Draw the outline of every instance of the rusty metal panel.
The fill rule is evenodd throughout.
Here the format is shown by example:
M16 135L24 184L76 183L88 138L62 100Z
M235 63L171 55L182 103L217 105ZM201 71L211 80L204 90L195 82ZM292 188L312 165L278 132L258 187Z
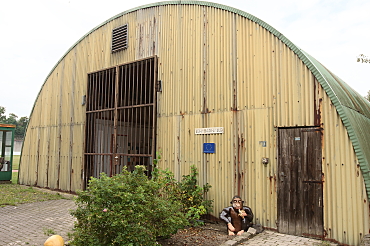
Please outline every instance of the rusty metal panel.
M48 187L52 189L54 189L58 188L58 174L57 170L59 169L60 165L60 146L61 136L59 127L52 127L50 133L50 139L55 139L55 141L50 141L50 146L48 154L47 152L49 159L49 164L47 172L48 178Z
M72 80L68 79L64 84L64 86L68 87L71 95L67 96L68 95L63 94L63 98L67 98L63 103L64 109L62 110L63 114L63 118L70 119L62 125L60 133L61 135L60 150L59 155L60 153L60 164L59 169L56 173L58 182L57 181L58 189L63 190L71 190L70 184L71 174L71 160L72 156L71 151L73 138L73 134L74 122L70 122L73 116L73 111L75 110L71 108L75 106L73 99L74 92L73 87ZM72 72L67 72L68 75Z
M195 165L200 171L201 165L201 149L199 149L200 143L197 139L194 138L194 125L198 125L203 118L199 115L189 117L187 114L186 116L168 117L162 117L158 119L158 133L157 148L162 156L160 163L160 167L164 169L168 169L172 171L176 179L180 180L182 177L190 172L190 166ZM201 177L202 181L203 177Z
M38 136L39 142L38 146L39 152L37 170L37 185L41 187L48 187L48 179L47 175L48 171L48 154L47 156L48 142L49 144L48 137L47 128L43 128L39 129L39 138Z
M48 167L47 171L48 179L48 186L46 187L52 188L56 188L57 186L57 181L58 177L56 176L55 175L55 169L59 161L60 149L60 145L59 140L60 142L60 136L58 127L54 126L55 127L50 127L49 134L50 139L49 138L49 143L48 150L46 153L48 156ZM54 139L54 141L50 141L53 139Z
M235 19L235 15L229 12L218 9L210 8L206 8L206 38L207 47L206 51L207 59L207 63L205 68L204 95L205 107L204 112L215 112L233 109L235 91L233 86L236 81L235 67L236 59L235 47L236 47L234 30L236 29Z
M369 223L367 222L369 217L369 201L368 201L359 162L355 154L353 146L348 136L347 131L337 113L328 96L324 92L322 88L319 88L318 93L322 102L322 122L324 123L323 150L323 161L324 187L324 229L327 234L326 238L334 238L339 241L351 245L357 245L361 238L369 232Z
M157 144L158 148L162 153L162 158L159 164L161 168L165 169L167 168L172 171L177 179L181 179L183 175L189 174L191 165L195 165L200 173L198 177L200 185L208 183L213 185L207 198L214 200L214 213L217 217L218 212L225 206L229 204L230 197L225 196L225 194L233 194L233 176L232 159L229 158L233 151L231 124L231 117L232 113L228 112L226 113L220 113L204 115L200 114L187 115L174 117L162 117L158 118L158 139ZM215 126L212 122L216 122L221 126L225 127L224 134L199 135L195 135L195 128L202 127L210 127ZM216 144L216 154L207 154L203 153L203 143L211 142Z
M159 165L163 170L167 169L171 171L172 172L174 172L174 166L175 168L174 162L173 164L175 158L173 158L175 145L176 141L174 138L176 130L172 126L173 117L159 117L157 120L158 129L157 130L157 150L159 153L161 157Z
M61 127L61 141L59 155L59 165L57 165L57 169L55 170L56 188L62 190L71 190L70 184L71 174L71 160L72 156L70 152L71 144L71 132L69 131L73 130L70 125L65 125Z
M203 103L202 93L203 89L202 82L204 79L204 51L203 47L205 37L202 32L205 24L203 18L204 13L202 7L196 6L189 8L189 6L176 5L174 6L165 6L161 7L161 18L158 22L160 35L158 47L161 51L159 59L159 77L163 84L163 91L159 96L160 105L159 114L163 115L194 114L202 111ZM188 32L188 35L183 35L184 32Z
M34 129L31 130L29 126L27 131L29 137L24 140L21 159L22 163L28 163L28 165L21 165L19 169L19 183L22 184L31 185L31 178L28 176L33 174L34 172L32 169L33 165L32 164L36 162L32 159L31 154L34 149L31 148L35 146L35 145L30 143L32 138L33 140L35 136L34 132L35 133ZM30 124L33 119L30 119Z
M191 164L197 166L199 173L199 184L211 183L212 187L207 197L214 200L214 214L217 218L222 208L227 205L234 192L233 173L233 150L232 119L230 109L232 105L232 74L229 53L226 49L232 50L230 31L233 22L227 18L233 14L199 6L165 6L159 26L163 43L159 42L169 51L160 55L159 70L159 77L163 82L163 92L159 95L158 134L158 146L163 152L161 163L162 168L169 167L178 179L189 173ZM212 127L217 123L225 127L225 133L221 135L194 135L195 128ZM216 154L203 154L202 145L206 142L215 142L217 147ZM216 17L214 13L222 13L223 18ZM221 25L225 25L223 33L218 30ZM170 15L165 13L178 13ZM215 114L204 114L211 112ZM222 39L222 44L218 43Z
M277 226L275 224L276 216L276 133L273 124L273 110L269 107L264 109L257 109L241 110L238 114L238 129L239 155L238 160L240 168L238 175L240 177L241 189L240 193L248 204L254 208L255 222L260 223L268 227L273 228ZM262 164L262 158L268 158L268 164Z
M205 181L211 185L212 185L208 198L214 200L214 215L217 216L222 209L230 204L230 201L233 195L237 194L235 188L234 158L235 148L237 144L237 139L233 132L234 124L238 123L234 121L233 112L220 112L212 114L207 114L206 121L203 127L224 127L224 133L220 134L201 135L197 135L194 137L201 139L200 146L204 143L216 143L216 153L210 154L201 153L204 159L203 163L204 167ZM202 146L200 150L203 150Z
M145 9L141 9L131 16L135 18L134 22L136 26L131 26L133 29L131 33L135 33L135 36L132 38L135 39L135 59L138 60L143 58L152 56L157 55L158 51L158 38L159 34L158 27L158 18L159 20L158 12L158 8L149 8Z
M277 38L256 23L250 21L246 21L243 17L237 16L237 46L245 48L245 51L238 53L238 92L244 91L246 93L238 96L238 109L248 108L275 107L277 113L274 114L274 122L275 126L289 126L296 125L305 126L313 125L313 110L312 106L314 85L313 80L313 76L308 69L290 49Z

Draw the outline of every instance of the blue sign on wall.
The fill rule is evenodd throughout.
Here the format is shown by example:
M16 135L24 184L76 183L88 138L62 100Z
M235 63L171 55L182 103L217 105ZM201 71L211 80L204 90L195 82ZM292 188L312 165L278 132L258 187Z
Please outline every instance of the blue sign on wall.
M206 153L215 153L215 143L204 143L203 146L203 152Z

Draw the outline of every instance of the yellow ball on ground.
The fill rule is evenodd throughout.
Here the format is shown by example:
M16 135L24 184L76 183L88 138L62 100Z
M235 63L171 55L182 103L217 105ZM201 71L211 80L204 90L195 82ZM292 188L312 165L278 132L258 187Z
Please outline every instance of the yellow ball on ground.
M64 246L64 241L62 237L58 235L54 235L50 237L45 241L44 246Z

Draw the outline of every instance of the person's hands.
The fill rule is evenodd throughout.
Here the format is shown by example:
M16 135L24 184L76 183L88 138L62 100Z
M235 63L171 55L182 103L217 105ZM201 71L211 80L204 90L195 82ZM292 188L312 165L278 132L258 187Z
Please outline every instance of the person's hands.
M234 226L230 223L228 223L228 229L233 232L235 231L235 230Z
M237 235L242 235L243 232L244 234L244 230L242 230L238 232Z
M243 217L247 216L247 214L244 210L241 214Z

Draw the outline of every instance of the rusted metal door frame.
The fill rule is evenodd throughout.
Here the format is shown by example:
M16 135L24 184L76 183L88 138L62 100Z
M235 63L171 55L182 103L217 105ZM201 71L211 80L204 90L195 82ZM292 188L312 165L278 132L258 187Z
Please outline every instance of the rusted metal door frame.
M278 219L277 224L279 232L296 235L301 235L318 237L322 238L324 236L323 221L323 189L322 166L322 129L318 127L296 127L292 128L278 128L278 166L277 171L278 175L277 199Z
M107 175L114 175L120 172L116 167L122 168L126 163L121 158L127 156L127 159L132 160L134 165L144 163L147 167L149 175L152 161L155 157L157 100L157 55L147 58L105 69L93 72L88 74L88 84L86 100L85 149L83 178L85 189L91 176L98 176L97 166L104 171L108 171ZM122 135L124 131L130 132L134 142L130 143L130 150L126 153L117 153L117 135ZM98 159L102 162L97 165ZM113 142L110 136L113 135ZM114 163L113 167L109 163Z

